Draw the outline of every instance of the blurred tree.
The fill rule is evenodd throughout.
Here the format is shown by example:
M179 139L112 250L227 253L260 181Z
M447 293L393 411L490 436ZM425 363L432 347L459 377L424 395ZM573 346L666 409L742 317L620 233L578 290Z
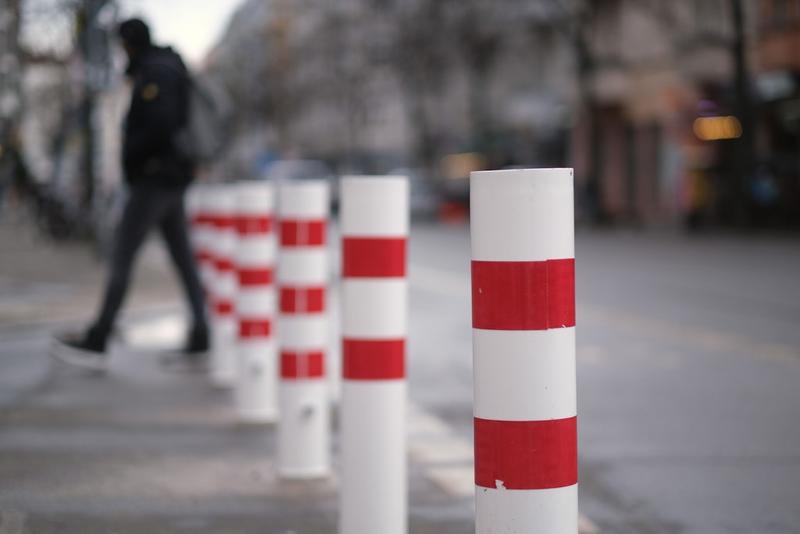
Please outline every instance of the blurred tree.
M308 96L320 105L335 111L336 120L344 133L339 144L344 158L343 164L346 169L357 169L363 133L373 107L371 85L375 63L370 43L375 31L368 10L352 10L348 4L339 2L323 2L318 5L319 15L313 30L315 38L308 40L302 54L308 54L308 65L304 72L308 87L317 87L317 94Z
M73 227L83 235L91 235L95 180L95 170L99 165L99 156L95 107L98 94L109 86L110 60L109 35L117 14L112 8L117 0L8 0L18 14L18 28L15 43L19 66L18 84L25 84L25 90L21 91L19 120L25 125L23 139L30 142L21 147L20 151L35 180L30 187L49 190L47 194L60 196L55 201L74 207ZM74 165L80 169L70 177L72 183L61 183L62 171ZM72 145L69 139L76 139L80 142ZM75 145L79 150L70 150ZM0 12L6 7L5 1Z
M584 208L591 221L598 222L604 218L602 203L603 191L600 175L603 154L601 128L593 86L598 60L591 43L591 34L595 17L599 9L608 6L608 2L595 2L591 0L548 0L555 11L550 19L555 23L555 27L565 38L566 45L572 50L576 88L576 100L573 105L572 125L579 130L571 134L571 140L574 144L582 134L587 152L583 169L584 175L583 179L584 189L580 194L583 199ZM534 32L542 32L542 26L538 20L532 28ZM576 149L574 145L571 150L573 157Z
M15 171L15 161L12 157L13 144L17 144L15 140L21 108L21 61L19 45L19 38L21 7L20 0L8 0L0 6L0 202L2 202L2 192L12 181Z
M440 134L436 130L436 110L431 102L440 97L451 62L445 6L444 2L420 0L370 0L371 8L382 21L383 38L376 41L380 44L375 61L387 63L397 74L412 132L415 163L429 172L433 170L441 153Z
M82 101L80 107L80 119L83 142L82 175L82 182L80 206L88 211L92 209L95 195L98 152L97 127L95 123L95 111L98 93L106 87L110 68L109 40L108 31L101 25L100 16L102 11L112 0L82 0L74 6L75 11L78 48L83 69Z
M472 129L472 143L475 150L487 153L492 151L494 124L489 91L491 86L491 73L500 53L504 38L508 32L508 26L516 12L517 2L486 2L482 0L444 0L446 6L447 26L457 45L457 49L466 68L466 73Z

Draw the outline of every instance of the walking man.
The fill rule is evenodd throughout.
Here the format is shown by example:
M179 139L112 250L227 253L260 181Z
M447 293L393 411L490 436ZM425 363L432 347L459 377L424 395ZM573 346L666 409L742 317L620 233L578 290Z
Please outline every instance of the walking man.
M118 33L129 59L126 73L132 83L132 96L124 127L122 162L129 195L122 217L116 232L107 285L97 318L84 332L56 336L58 344L53 356L69 363L93 369L103 369L107 360L106 351L114 324L129 287L133 265L141 247L151 229L157 228L163 237L178 273L191 310L193 322L182 354L172 362L203 365L208 348L209 336L202 290L188 239L184 208L184 194L193 177L194 163L175 143L176 134L187 125L191 79L181 57L169 47L157 47L152 43L148 26L140 19L130 19L120 25Z

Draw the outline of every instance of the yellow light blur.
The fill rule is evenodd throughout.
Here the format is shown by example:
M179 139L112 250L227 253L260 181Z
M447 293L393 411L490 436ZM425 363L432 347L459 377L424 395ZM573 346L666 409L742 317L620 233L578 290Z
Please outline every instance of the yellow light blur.
M469 176L470 172L478 170L482 170L486 168L486 162L484 156L478 153L471 152L465 153L451 154L444 157L441 162L443 175L448 179L461 179Z
M704 141L711 141L740 138L742 134L742 127L740 122L735 116L718 116L716 117L700 117L695 120L693 124L693 131L698 138Z

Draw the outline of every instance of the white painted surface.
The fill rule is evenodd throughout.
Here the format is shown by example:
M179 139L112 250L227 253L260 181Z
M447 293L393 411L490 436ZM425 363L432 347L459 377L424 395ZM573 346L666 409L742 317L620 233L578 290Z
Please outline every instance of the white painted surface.
M278 271L278 282L283 285L312 286L326 285L328 280L328 256L326 247L281 247Z
M398 237L407 235L409 226L409 188L408 179L404 176L343 176L341 180L341 232L344 237Z
M212 347L210 379L214 386L224 388L232 388L235 384L237 372L237 349L238 323L235 315L214 317L211 322L212 328Z
M530 534L535 533L578 534L578 485L544 490L516 490L476 488L476 534Z
M236 310L237 316L241 318L260 319L266 318L274 320L277 312L277 300L276 291L274 286L247 286L239 289L236 299Z
M290 350L314 350L327 347L328 337L328 321L326 313L317 313L313 314L300 314L294 315L280 314L278 329L281 347Z
M238 284L237 273L234 271L217 271L214 278L214 296L216 300L222 299L231 300L231 301L235 300L237 294Z
M290 181L282 182L278 188L279 193L278 212L281 219L295 219L308 220L327 219L329 206L329 185L327 181L321 180L305 180L301 181Z
M573 169L521 169L513 170L472 172L470 180L470 219L472 251L472 259L484 261L539 261L574 257Z
M367 339L390 339L405 338L407 330L407 281L403 278L383 278L379 279L345 278L341 284L341 292L343 309L342 332L343 337Z
M265 423L277 421L278 415L278 359L276 341L271 338L239 339L238 350L237 377L235 395L237 413L240 420L247 422L261 422Z
M524 421L558 419L576 416L576 382L575 327L536 331L504 331L473 329L474 411L476 417L487 419Z
M235 184L236 195L237 209L238 214L243 215L271 216L274 209L275 201L273 187L271 183L263 181L247 181Z
M282 380L280 387L280 403L281 419L279 425L278 456L278 472L281 477L294 479L323 477L330 475L330 409L328 401L327 383L323 378L309 380Z
M275 263L277 259L277 240L275 234L271 232L270 233L254 234L250 234L238 237L235 253L235 262L237 267L250 267L254 268L263 267L272 267Z
M404 380L382 381L358 381L344 380L343 385L341 420L341 447L342 461L340 521L339 534L405 534L407 530L407 481L405 420L406 414L406 384Z

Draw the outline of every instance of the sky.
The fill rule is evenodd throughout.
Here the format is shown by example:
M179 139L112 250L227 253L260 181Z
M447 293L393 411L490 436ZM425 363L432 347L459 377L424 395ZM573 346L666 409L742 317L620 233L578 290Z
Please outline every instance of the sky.
M140 16L150 24L154 40L157 44L174 46L188 62L196 65L200 63L207 52L221 36L226 27L230 17L243 0L124 0L124 15Z

